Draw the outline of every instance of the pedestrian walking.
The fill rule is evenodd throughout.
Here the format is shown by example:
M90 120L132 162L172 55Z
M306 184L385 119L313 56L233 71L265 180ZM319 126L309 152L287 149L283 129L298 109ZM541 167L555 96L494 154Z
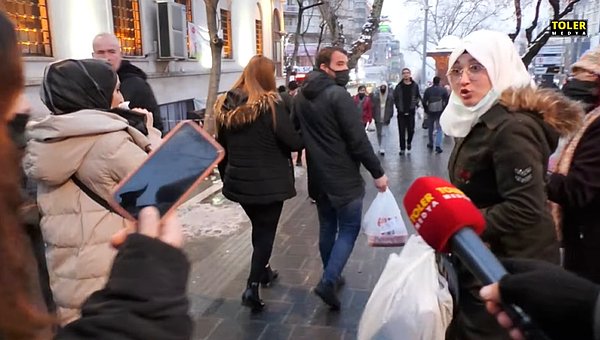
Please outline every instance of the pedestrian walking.
M389 127L394 111L394 96L391 89L388 86L386 82L382 82L378 88L371 94L373 111L373 118L376 128L379 151L379 155L385 155L385 151L384 147L386 138L389 133Z
M433 85L426 89L423 98L423 104L424 110L428 117L428 141L427 148L431 150L435 147L435 152L439 154L443 152L441 146L444 135L439 121L442 113L448 103L449 97L449 93L440 84L441 78L437 76L433 78ZM435 145L433 136L435 132Z
M398 114L397 116L398 122L400 151L399 154L404 155L406 151L411 151L413 138L415 129L415 116L418 105L422 98L420 93L418 84L414 82L411 76L411 70L405 67L402 71L402 81L394 88L393 96Z
M301 137L295 130L284 103L276 91L275 72L275 64L269 59L258 54L251 59L240 77L227 93L218 98L215 104L218 140L225 150L225 159L218 165L223 183L223 195L229 199L240 204L251 221L252 229L252 244L253 248L250 271L242 298L242 303L255 311L261 311L265 305L260 297L259 286L269 287L278 276L277 271L272 270L269 264L278 224L284 201L295 196L294 176L291 152L301 150L303 145Z
M294 103L295 113L300 124L307 154L309 195L316 201L320 225L319 247L324 273L314 292L333 309L340 309L340 303L337 293L337 288L344 283L342 272L351 253L361 228L363 198L365 191L363 179L360 172L360 164L364 165L374 179L378 191L386 191L388 179L369 141L362 123L360 113L352 98L345 88L349 80L348 58L346 51L338 47L328 47L319 51L316 60L317 70L310 73Z

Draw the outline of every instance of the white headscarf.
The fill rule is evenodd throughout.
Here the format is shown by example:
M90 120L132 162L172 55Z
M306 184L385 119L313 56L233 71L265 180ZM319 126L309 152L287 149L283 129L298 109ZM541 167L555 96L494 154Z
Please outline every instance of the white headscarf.
M455 137L465 137L483 114L487 112L498 100L501 93L511 87L520 88L534 85L533 81L530 76L520 58L513 43L506 33L486 30L480 30L472 33L462 39L460 45L450 54L448 66L452 67L457 60L463 53L467 52L486 68L492 87L490 91L479 103L472 107L466 107L456 93L452 92L447 106L441 115L440 124L445 134Z

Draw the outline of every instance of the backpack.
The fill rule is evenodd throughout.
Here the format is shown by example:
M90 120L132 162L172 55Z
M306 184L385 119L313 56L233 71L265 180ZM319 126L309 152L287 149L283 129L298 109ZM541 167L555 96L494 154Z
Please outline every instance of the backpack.
M444 108L443 102L443 98L441 97L433 97L428 100L427 107L429 112L442 112Z

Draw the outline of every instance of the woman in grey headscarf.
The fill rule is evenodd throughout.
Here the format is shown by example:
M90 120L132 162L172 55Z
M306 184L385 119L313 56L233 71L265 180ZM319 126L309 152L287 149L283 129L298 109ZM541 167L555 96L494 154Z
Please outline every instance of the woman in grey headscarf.
M150 144L143 118L130 111L124 111L119 114L110 112L124 101L119 89L119 79L109 64L101 60L74 60L70 59L50 64L46 69L41 92L42 99L52 114L41 121L28 124L29 139L23 166L28 176L38 182L38 206L42 215L41 226L47 247L46 253L51 286L58 309L58 315L63 325L79 317L80 306L90 294L104 286L115 252L109 244L111 236L126 225L124 218L112 211L106 203L112 190L118 182L145 160Z

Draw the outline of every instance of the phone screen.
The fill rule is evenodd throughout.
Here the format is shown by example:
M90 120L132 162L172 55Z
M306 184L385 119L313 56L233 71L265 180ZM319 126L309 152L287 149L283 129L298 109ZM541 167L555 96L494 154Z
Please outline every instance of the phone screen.
M143 165L121 183L113 195L114 200L136 220L140 210L147 206L156 206L162 216L168 212L192 187L199 179L203 175L207 176L213 168L222 157L223 150L208 134L204 135L190 122L185 122L169 135L165 137L164 143L150 155Z

